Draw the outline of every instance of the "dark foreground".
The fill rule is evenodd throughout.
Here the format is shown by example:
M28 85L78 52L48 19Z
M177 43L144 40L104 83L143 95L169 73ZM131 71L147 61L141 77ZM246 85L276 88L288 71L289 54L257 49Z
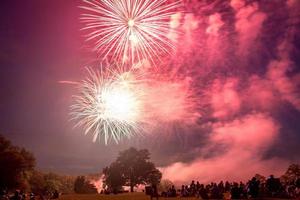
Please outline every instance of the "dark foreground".
M63 195L58 199L61 200L150 200L150 197L145 195L144 193L131 193L133 194L128 194L110 195L105 195L93 194L83 195L75 194L67 195ZM175 199L186 200L199 200L199 198L192 197L188 198L179 197L175 198L164 198L160 197L159 200L171 200ZM274 200L284 200L282 199L271 199ZM264 199L267 200L269 199Z

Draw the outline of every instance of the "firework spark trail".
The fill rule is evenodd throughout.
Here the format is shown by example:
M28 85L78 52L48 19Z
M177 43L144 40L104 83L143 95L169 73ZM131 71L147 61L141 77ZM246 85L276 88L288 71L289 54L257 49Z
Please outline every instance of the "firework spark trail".
M180 1L176 0L175 2L169 3L165 0L88 0L84 0L85 5L80 7L87 12L82 15L81 19L85 26L83 29L89 31L87 35L87 41L94 41L95 45L94 50L100 53L103 59L110 58L119 62L134 64L148 60L152 63L161 59L160 57L165 54L170 54L175 47L172 41L167 36L175 29L170 28L170 17L175 14L180 5Z

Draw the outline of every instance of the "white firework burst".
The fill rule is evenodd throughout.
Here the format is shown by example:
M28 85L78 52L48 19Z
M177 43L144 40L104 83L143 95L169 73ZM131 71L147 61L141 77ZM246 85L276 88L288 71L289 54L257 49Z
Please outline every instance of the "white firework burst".
M82 22L86 25L83 29L88 31L86 40L95 42L94 50L98 51L104 59L111 59L116 60L122 63L127 63L134 64L145 61L148 61L154 64L158 61L163 54L170 54L175 47L173 43L168 36L169 35L176 30L170 28L170 22L171 16L178 12L178 9L181 4L179 0L176 0L171 3L166 0L83 0L86 4L80 7L85 10L81 17Z
M71 107L71 111L72 119L77 121L76 126L82 126L85 130L85 134L92 133L94 141L103 137L106 145L112 139L117 143L124 137L130 137L142 131L139 122L142 112L142 107L140 99L142 95L142 90L136 87L136 82L132 78L128 72L119 73L110 71L108 72L88 70L89 77L82 81L79 87L79 94L74 97L74 103Z

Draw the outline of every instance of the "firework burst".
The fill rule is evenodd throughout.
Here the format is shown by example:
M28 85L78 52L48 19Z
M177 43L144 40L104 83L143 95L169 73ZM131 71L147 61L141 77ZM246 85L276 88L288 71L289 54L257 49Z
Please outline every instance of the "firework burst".
M94 71L89 68L87 78L79 84L79 91L78 95L74 96L74 103L71 107L71 111L72 119L77 121L76 126L80 126L85 130L85 134L92 134L94 142L98 139L103 138L106 145L111 139L117 143L125 137L130 138L138 134L141 135L150 133L157 129L161 129L162 123L166 126L171 127L170 125L180 122L182 124L188 124L194 121L198 117L198 113L195 108L196 103L196 99L189 80L180 80L182 79L170 80L170 77L161 76L150 71L136 70L127 71L120 69L113 71L110 67L106 70Z
M170 19L177 11L181 1L177 0L175 2L169 3L165 0L84 0L85 5L80 7L86 11L86 13L82 14L81 19L85 26L83 29L88 31L86 40L95 42L94 50L98 52L102 57L104 59L110 58L121 63L127 63L134 64L146 61L148 61L154 64L164 54L170 54L175 47L173 43L168 37L174 29L170 28Z
M71 107L71 114L77 122L76 126L82 126L85 130L85 134L92 133L94 141L103 137L106 145L112 138L117 144L121 139L123 137L130 137L138 133L141 129L139 122L142 112L142 102L140 99L142 92L136 85L136 84L129 72L124 72L120 73L111 71L108 72L88 70L89 77L80 84L79 91L80 89L79 95L74 96L74 103Z

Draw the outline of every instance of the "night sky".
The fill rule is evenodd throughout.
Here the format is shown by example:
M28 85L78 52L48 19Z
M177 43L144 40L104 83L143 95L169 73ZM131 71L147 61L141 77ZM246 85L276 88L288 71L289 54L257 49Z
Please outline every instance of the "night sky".
M22 146L33 152L37 160L38 169L70 174L82 174L99 172L115 158L119 151L132 146L149 149L157 166L167 167L166 177L173 177L172 168L184 171L178 176L185 175L189 178L193 176L203 178L202 174L187 173L195 168L210 171L211 166L223 166L227 156L240 156L241 160L228 164L228 173L246 160L255 166L252 170L238 174L247 176L264 165L263 173L281 172L288 164L300 162L300 47L299 26L300 16L296 14L299 9L298 1L263 1L259 4L255 1L247 1L241 6L232 2L245 2L235 0L210 3L191 1L185 5L187 12L181 19L185 39L183 44L179 44L176 61L172 61L172 65L180 66L178 72L185 71L186 76L192 77L199 99L201 116L197 121L197 125L182 126L175 124L170 133L164 134L165 129L158 129L149 138L141 137L106 146L100 142L93 143L90 136L84 136L82 128L73 128L74 122L70 121L69 113L73 95L76 91L75 85L61 83L61 81L80 81L85 75L85 66L89 64L92 56L81 32L79 0L27 0L6 0L1 2L0 13L0 133L17 145ZM249 138L241 138L239 134L251 129L258 135L248 134ZM251 156L244 146L257 150L256 154ZM222 137L224 132L230 132L230 138ZM271 167L274 163L278 164L279 168ZM218 178L223 178L224 174L218 174ZM185 179L178 177L178 182ZM281 67L287 63L288 67Z

